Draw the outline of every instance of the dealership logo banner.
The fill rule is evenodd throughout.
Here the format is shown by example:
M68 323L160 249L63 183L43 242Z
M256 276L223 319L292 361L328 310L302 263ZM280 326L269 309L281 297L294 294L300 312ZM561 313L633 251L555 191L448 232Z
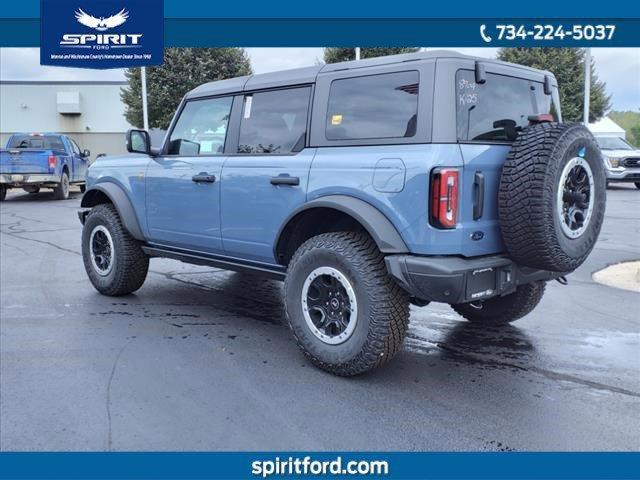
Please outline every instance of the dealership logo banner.
M163 2L159 0L102 0L98 1L78 0L41 0L41 65L105 69L162 64L163 58Z

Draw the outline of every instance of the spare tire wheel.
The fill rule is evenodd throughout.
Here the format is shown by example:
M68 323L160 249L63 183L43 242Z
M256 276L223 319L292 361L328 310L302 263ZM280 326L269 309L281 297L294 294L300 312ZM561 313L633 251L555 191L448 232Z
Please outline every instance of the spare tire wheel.
M539 123L526 128L513 144L503 168L500 182L498 204L500 227L507 250L516 262L529 267L568 273L581 265L594 247L600 231L604 215L606 198L606 179L601 153L592 135L584 125L577 123Z

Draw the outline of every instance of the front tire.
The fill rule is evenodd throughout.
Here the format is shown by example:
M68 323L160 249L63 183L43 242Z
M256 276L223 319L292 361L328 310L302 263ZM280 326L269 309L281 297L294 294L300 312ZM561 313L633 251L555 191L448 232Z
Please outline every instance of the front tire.
M60 182L54 189L54 195L55 199L60 200L66 200L69 196L70 185L69 181L69 177L66 169L62 174Z
M85 269L93 286L102 294L112 296L117 296L129 294L140 288L146 279L149 263L149 258L142 250L139 242L131 236L124 227L114 206L110 204L102 204L93 208L86 219L82 235L82 252Z
M527 315L538 305L545 291L546 282L535 282L517 287L516 291L508 295L495 297L481 302L475 302L450 305L459 315L474 323L489 325L502 325L510 323L519 319Z
M356 375L374 369L393 358L400 349L408 326L409 314L409 297L387 273L384 258L371 238L363 234L351 232L334 232L312 237L297 250L290 263L285 283L285 303L287 319L301 350L314 365L333 374L344 376Z

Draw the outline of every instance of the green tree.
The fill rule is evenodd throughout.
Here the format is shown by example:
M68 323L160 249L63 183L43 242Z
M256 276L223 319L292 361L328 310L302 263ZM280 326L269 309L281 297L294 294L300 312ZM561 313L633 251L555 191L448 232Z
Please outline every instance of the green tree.
M249 58L242 48L167 48L164 52L164 65L146 68L149 123L150 128L167 129L174 113L184 94L203 83L240 76L247 75L252 72ZM126 69L125 75L129 85L121 90L121 99L126 104L125 115L128 122L138 127L142 127L143 123L141 85L141 74L139 68Z
M554 74L558 82L562 112L564 121L582 121L583 117L584 95L584 71L585 53L584 49L564 48L501 48L498 53L498 59L550 71ZM603 117L611 107L611 97L606 94L606 83L598 79L592 58L591 67L591 83L589 121L593 122Z
M355 48L343 48L332 47L324 49L324 59L325 63L335 63L344 61L355 60ZM406 47L402 48L388 48L375 47L371 48L361 48L361 59L391 55L416 52L419 48Z
M608 116L626 131L626 139L636 147L640 148L640 110L638 111L612 111Z

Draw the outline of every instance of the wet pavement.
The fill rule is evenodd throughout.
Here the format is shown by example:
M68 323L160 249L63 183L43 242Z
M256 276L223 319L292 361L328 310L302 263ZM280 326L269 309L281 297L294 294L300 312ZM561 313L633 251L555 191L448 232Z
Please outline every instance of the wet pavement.
M12 191L0 206L0 450L275 450L638 450L640 446L640 294L595 284L590 274L610 264L640 258L640 191L625 186L609 189L607 215L599 243L587 262L569 278L569 286L551 282L540 306L527 317L506 328L476 327L462 320L445 304L412 309L410 330L403 349L393 362L375 372L349 379L335 377L313 368L298 350L284 322L278 282L155 258L145 285L134 295L111 299L95 292L86 278L80 255L80 225L76 216L80 193L65 201L54 201L49 193L31 195Z

